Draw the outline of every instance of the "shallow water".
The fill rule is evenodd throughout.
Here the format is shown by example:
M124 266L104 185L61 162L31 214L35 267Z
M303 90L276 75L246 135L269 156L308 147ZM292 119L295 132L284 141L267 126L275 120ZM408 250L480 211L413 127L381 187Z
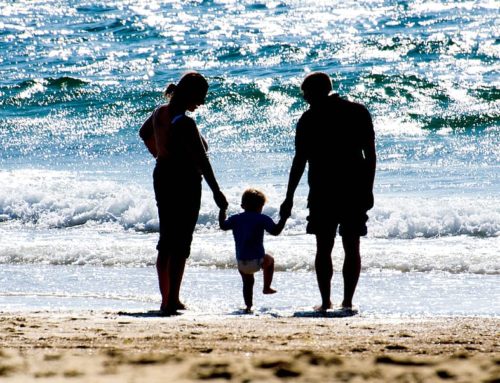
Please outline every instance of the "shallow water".
M39 266L29 269L24 266L5 266L0 273L0 304L2 311L17 312L47 310L53 311L100 310L119 311L138 314L158 310L160 299L154 267L105 267ZM363 272L355 298L355 305L361 315L369 317L386 317L473 316L498 316L500 297L496 276L453 274L440 272L424 273L382 272ZM186 316L212 315L221 316L242 314L239 310L244 306L241 290L241 278L235 269L220 270L202 267L191 267L186 273L181 295L189 310L185 312ZM259 315L284 316L303 316L311 314L313 305L320 303L314 272L276 272L273 285L279 292L273 295L262 295L262 273L256 274L256 282L254 290L254 314ZM332 288L332 301L338 305L342 298L341 273L335 273Z

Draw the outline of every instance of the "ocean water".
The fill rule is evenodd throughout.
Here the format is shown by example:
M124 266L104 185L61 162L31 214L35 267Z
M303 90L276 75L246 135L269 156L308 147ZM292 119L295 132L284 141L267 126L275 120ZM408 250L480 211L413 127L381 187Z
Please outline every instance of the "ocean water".
M368 236L362 240L362 275L354 301L365 315L500 315L500 30L497 1L230 1L88 1L66 0L0 1L0 310L145 310L158 308L159 297L154 266L158 224L152 184L153 160L138 137L139 126L162 99L162 90L188 70L199 70L211 84L206 105L192 114L210 145L209 154L217 177L230 203L229 214L238 212L241 193L248 186L260 188L269 197L264 212L277 219L292 162L295 124L306 106L299 92L300 82L309 71L323 70L332 76L335 91L348 99L364 103L373 115L379 164L375 184L375 206L369 213ZM232 234L218 230L216 207L205 184L201 211L181 295L195 314L228 314L242 305L241 284L235 267ZM314 238L305 234L307 185L305 174L296 194L293 214L280 237L266 236L266 248L276 257L276 296L255 295L256 312L285 316L320 302L314 275ZM334 248L333 301L341 301L342 249Z

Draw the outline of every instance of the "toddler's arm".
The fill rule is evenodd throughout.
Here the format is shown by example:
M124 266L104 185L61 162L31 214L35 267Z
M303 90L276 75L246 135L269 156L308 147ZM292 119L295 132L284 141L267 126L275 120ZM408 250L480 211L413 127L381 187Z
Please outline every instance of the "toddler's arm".
M224 209L220 209L219 212L219 223L220 229L224 230L228 230L227 229L224 224L226 220L226 210Z
M288 218L289 217L280 217L280 219L274 228L270 233L272 235L276 236L280 234L284 228L285 225Z

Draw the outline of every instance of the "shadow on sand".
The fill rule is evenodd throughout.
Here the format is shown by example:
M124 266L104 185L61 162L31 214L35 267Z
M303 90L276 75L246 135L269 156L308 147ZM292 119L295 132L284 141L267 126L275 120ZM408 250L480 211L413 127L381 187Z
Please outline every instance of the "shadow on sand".
M359 311L356 309L347 309L342 308L338 309L323 311L310 310L308 311L299 311L294 313L292 317L307 318L342 318L351 317L359 314Z
M257 314L252 310L248 311L246 309L242 308L228 313L227 315L233 315L237 316L242 315L253 315Z
M263 307L265 308L257 308L256 310L252 310L248 311L246 309L242 308L228 313L227 315L242 316L242 315L257 316L268 316L278 318L283 316L281 313L277 312L272 309Z
M340 308L331 310L323 311L310 310L304 311L298 311L293 313L293 317L300 318L343 318L355 316L359 314L358 309L344 309ZM159 310L150 310L148 311L129 312L123 311L119 311L116 315L140 318L151 318L177 316L182 315L181 311L174 314L167 314ZM282 316L268 309L263 309L248 312L244 309L240 309L227 313L227 315L236 316L258 316L263 315L275 317L280 317Z
M183 314L179 312L175 314L167 314L159 310L149 310L151 311L141 312L127 312L121 311L117 313L117 315L122 316L127 316L139 318L146 318L163 317L178 316Z

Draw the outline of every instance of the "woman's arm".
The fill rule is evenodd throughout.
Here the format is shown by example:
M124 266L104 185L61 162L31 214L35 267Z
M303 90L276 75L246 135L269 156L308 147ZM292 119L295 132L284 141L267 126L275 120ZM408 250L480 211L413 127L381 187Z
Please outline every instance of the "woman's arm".
M143 141L149 152L156 158L157 154L155 138L154 136L153 117L154 111L146 120L141 127L139 131L139 135Z
M190 122L186 128L188 128L188 133L189 137L188 142L188 149L197 167L200 171L213 193L214 200L220 209L226 209L228 205L227 201L218 184L205 148L202 137L198 130L193 120L190 120Z

